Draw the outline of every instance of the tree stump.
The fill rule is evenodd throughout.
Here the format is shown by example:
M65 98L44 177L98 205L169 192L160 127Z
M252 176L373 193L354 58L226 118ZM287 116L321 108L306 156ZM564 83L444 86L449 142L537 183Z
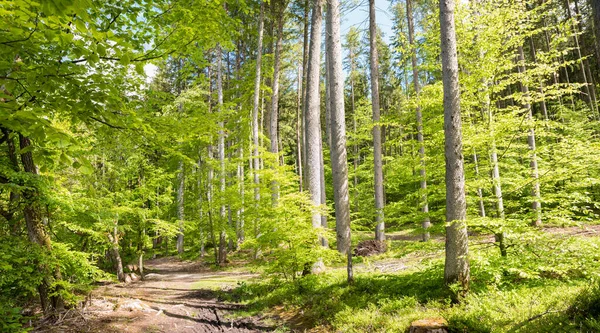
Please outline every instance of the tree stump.
M448 333L447 322L442 318L430 318L426 319L423 319L412 322L408 332L411 333Z

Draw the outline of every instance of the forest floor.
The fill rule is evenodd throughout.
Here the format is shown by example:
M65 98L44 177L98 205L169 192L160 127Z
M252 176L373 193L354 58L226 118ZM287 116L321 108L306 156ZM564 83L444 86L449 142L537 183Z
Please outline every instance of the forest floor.
M257 317L243 317L239 319L231 319L233 314L244 309L241 304L219 301L217 290L225 291L236 286L238 282L254 278L256 274L234 269L226 271L212 271L209 267L197 262L183 261L175 257L166 257L147 261L145 265L145 280L126 284L111 284L99 287L91 293L85 308L65 313L52 325L39 327L35 332L195 332L255 332L274 331L274 327L267 324L265 319Z
M410 231L400 231L388 234L391 246L386 254L365 258L358 258L354 265L355 275L363 277L365 287L357 286L352 293L336 280L336 276L343 280L345 266L330 267L326 270L334 275L320 287L308 285L305 296L295 295L301 299L307 298L307 304L290 304L285 300L293 298L296 289L282 289L281 300L265 298L260 288L242 297L246 304L235 303L240 300L240 295L232 296L237 288L248 285L251 292L255 282L258 287L262 281L259 274L251 272L252 266L247 266L247 261L232 261L225 270L215 270L213 266L203 261L186 261L173 256L145 261L145 280L131 283L112 283L98 287L90 295L85 306L77 310L70 310L62 314L58 321L40 326L33 332L227 332L308 331L314 332L329 331L333 328L322 321L318 324L314 317L325 316L321 313L335 306L336 301L331 304L313 300L331 292L329 284L349 294L335 297L348 297L348 304L353 304L353 293L374 283L378 283L377 274L385 274L391 282L410 285L413 279L423 279L413 273L427 266L423 264L443 257L444 239L443 235L434 235L429 243L420 242L420 235ZM576 227L544 227L544 233L553 239L594 239L593 244L600 234L600 224ZM475 254L494 244L494 236L487 234L471 234L471 240ZM406 296L401 292L396 296L398 285L390 285L390 295L382 294L391 299L400 299ZM413 316L437 314L419 305ZM373 314L369 307L363 315L371 322ZM564 286L558 284L556 292L564 292ZM365 233L357 238L369 238L370 234ZM325 309L318 308L320 303L324 304ZM425 292L417 288L414 293ZM576 282L573 290L580 288ZM394 326L385 326L382 331ZM564 278L557 283L565 283ZM386 289L387 283L380 288Z

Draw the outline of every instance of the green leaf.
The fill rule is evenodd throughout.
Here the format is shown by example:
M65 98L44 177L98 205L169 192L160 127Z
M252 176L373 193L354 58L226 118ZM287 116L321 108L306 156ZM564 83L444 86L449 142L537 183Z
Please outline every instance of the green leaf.
M130 61L130 56L126 53L124 53L121 58L121 60L120 58L122 64L126 66L129 65Z

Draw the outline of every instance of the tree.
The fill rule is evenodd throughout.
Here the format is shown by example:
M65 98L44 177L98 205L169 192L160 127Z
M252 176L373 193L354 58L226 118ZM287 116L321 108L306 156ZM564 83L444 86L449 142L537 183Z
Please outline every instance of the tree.
M337 241L337 248L339 252L349 255L351 251L350 226L350 214L349 199L347 153L346 148L346 130L344 100L344 83L342 71L342 52L340 28L340 2L336 0L328 0L327 7L327 23L331 34L327 34L327 61L329 73L327 85L330 92L331 118L331 144L330 148L334 193Z
M260 2L260 13L258 25L258 34L257 51L254 84L253 107L251 122L252 126L252 155L254 179L254 199L256 207L258 207L260 199L260 184L259 171L260 167L259 150L259 135L258 116L260 97L261 68L262 60L263 29L264 25L264 9L265 5L262 0ZM255 251L255 257L259 254ZM255 231L257 230L255 225Z
M372 95L373 129L374 173L375 207L376 215L376 224L375 239L379 241L385 240L384 206L383 175L382 143L380 119L379 82L379 73L377 43L377 30L375 12L375 0L369 0L369 30L370 52L371 91Z
M279 146L278 125L279 117L278 113L279 103L279 80L281 64L281 58L283 38L283 31L285 19L285 9L287 5L287 1L274 1L273 5L275 9L276 31L276 36L274 60L274 70L273 74L271 106L270 124L270 128L269 132L270 136L270 152L274 153L279 161ZM271 183L272 189L272 200L274 205L276 205L279 195L279 187L276 180Z
M408 33L409 43L411 46L411 57L413 76L413 84L417 101L416 113L417 131L417 138L419 149L420 169L419 167L421 196L421 208L424 215L422 223L423 231L423 240L425 241L429 240L430 236L427 230L430 226L429 209L427 198L427 185L425 161L425 152L423 134L423 125L422 114L419 102L420 87L419 78L419 74L417 64L417 57L414 39L414 28L412 8L412 0L406 0L406 6L408 26Z
M314 0L311 22L310 47L309 46L306 92L305 110L306 138L306 163L307 185L314 207L312 218L313 227L319 228L322 222L319 207L321 204L321 159L322 154L321 147L320 102L319 90L321 39L322 11L322 0ZM325 237L320 240L325 246Z
M444 95L444 135L445 139L446 179L446 237L444 276L445 283L449 285L458 282L464 291L469 289L470 272L468 256L468 239L466 219L466 210L465 187L462 145L462 129L460 111L460 102L459 79L456 36L454 18L455 5L454 0L440 0L440 6L441 56L442 64Z

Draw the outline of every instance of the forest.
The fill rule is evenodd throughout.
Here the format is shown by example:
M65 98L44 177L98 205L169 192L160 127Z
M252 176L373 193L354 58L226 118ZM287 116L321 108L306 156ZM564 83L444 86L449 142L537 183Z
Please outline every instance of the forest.
M600 332L600 0L2 0L0 8L0 332Z

